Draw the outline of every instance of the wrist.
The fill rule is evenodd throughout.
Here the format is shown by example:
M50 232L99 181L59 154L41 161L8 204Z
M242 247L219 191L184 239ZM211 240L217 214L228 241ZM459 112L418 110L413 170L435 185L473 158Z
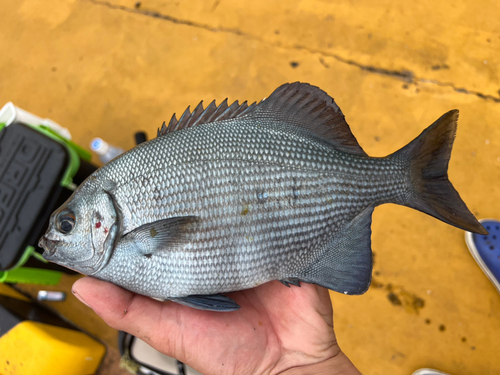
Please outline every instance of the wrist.
M361 375L354 365L342 351L339 351L336 355L322 362L308 365L294 367L280 373L280 375L305 375L309 374L314 375Z

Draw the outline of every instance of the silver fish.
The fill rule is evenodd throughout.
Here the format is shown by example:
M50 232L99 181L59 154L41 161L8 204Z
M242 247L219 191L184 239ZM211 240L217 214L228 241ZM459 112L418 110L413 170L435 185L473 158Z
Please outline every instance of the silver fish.
M220 294L254 287L272 280L279 280L288 286L312 283L346 294L363 294L370 286L372 269L371 240L371 217L375 206L385 203L394 203L414 208L462 229L482 234L487 232L470 212L447 178L447 170L458 119L457 109L446 113L404 148L384 158L369 157L362 149L351 132L340 109L328 94L316 87L299 82L280 86L266 100L249 105L236 102L228 107L227 100L217 107L213 101L205 110L201 102L192 113L188 107L178 122L174 114L168 126L164 124L155 139L140 145L113 160L92 174L51 217L48 231L40 241L46 259L88 275L112 282L136 293L173 301L200 309L230 311L240 308L232 299Z

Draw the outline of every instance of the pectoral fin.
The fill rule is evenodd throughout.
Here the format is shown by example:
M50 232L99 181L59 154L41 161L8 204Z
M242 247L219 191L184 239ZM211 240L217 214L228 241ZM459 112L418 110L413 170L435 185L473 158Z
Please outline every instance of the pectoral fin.
M370 286L372 270L371 237L371 226L373 207L369 207L352 220L342 231L334 236L326 246L323 255L310 265L299 278L305 282L316 284L341 293L348 294L362 294L366 292Z
M126 234L122 239L122 241L132 242L137 250L146 256L150 256L158 252L174 248L178 246L183 245L189 241L189 233L195 230L196 226L200 219L196 216L186 216L184 217L175 217L149 223L143 225Z
M169 299L180 304L201 310L205 310L223 312L237 311L240 307L237 303L228 297L218 294L214 295L193 295L185 297L179 297L171 298Z

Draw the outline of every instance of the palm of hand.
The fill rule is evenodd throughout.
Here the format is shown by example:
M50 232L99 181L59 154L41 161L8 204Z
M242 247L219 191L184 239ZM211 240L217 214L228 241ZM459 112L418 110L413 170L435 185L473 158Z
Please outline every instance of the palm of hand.
M239 374L268 373L275 374L291 368L322 362L337 355L340 350L337 346L333 329L333 316L331 304L327 289L304 283L299 287L287 288L277 281L271 282L252 289L229 294L241 307L237 312L224 313L198 310L171 302L161 302L129 292L115 285L92 278L84 278L74 283L73 292L87 303L107 323L114 328L128 332L146 342L161 352L180 360L205 374L235 373Z

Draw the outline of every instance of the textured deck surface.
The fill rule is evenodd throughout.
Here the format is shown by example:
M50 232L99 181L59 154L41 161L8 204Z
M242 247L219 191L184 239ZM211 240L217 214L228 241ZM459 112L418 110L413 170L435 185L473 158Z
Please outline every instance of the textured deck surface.
M500 216L500 3L492 0L434 1L357 0L353 1L214 1L120 0L33 0L15 1L0 0L3 18L0 34L0 105L8 101L43 117L48 117L70 129L76 143L86 146L95 135L124 148L133 147L133 132L144 129L152 138L161 122L202 100L260 100L284 82L302 81L317 85L335 98L362 147L371 156L384 156L405 145L444 112L456 108L460 110L459 128L450 166L450 178L477 218ZM373 226L374 282L367 294L356 298L332 293L339 344L364 374L410 374L419 367L432 367L457 375L499 373L500 297L469 254L463 232L413 210L387 204L375 210ZM110 345L111 356L117 333L105 327L91 311L70 297L67 303L51 305ZM120 373L112 360L101 373ZM66 277L62 288L69 290L71 280Z

